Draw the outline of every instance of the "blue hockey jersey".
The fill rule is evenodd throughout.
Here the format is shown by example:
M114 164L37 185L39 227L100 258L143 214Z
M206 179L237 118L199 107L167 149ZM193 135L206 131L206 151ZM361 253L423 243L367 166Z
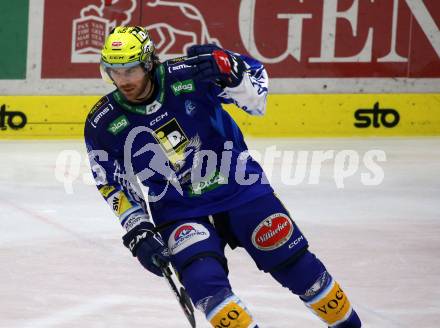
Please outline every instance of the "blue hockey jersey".
M154 74L155 84L155 93L147 103L136 104L128 102L118 90L102 97L89 113L85 126L85 140L91 167L98 189L127 231L142 221L153 221L157 226L180 219L204 216L231 209L265 194L273 192L259 164L250 157L240 129L220 104L233 103L251 115L262 115L265 111L268 81L266 70L259 62L245 56L240 56L245 62L247 69L240 84L233 88L222 88L214 83L194 80L191 73L191 67L185 64L185 57L166 61L157 67Z

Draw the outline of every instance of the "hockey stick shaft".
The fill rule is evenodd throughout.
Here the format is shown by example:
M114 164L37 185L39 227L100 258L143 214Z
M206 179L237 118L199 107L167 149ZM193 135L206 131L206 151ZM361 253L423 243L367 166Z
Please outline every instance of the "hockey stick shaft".
M162 263L156 259L155 261L161 270L163 275L175 296L180 305L192 328L196 328L196 323L194 313L194 309L185 289L182 286L180 289L180 293L172 277L172 272L169 265Z

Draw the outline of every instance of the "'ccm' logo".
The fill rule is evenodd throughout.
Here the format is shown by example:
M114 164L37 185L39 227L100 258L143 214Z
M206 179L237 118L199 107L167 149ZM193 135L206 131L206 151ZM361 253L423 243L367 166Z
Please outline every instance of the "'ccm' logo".
M296 239L291 243L289 244L288 248L291 249L297 245L303 240L304 240L304 238L302 235Z
M133 239L131 241L129 244L129 249L132 251L139 242L148 237L148 231L146 230L139 234Z
M168 116L168 113L166 112L162 114L157 117L150 122L150 126L152 126L159 122L164 118Z
M377 101L372 109L359 109L355 111L354 116L357 121L354 125L359 128L365 128L370 127L372 123L374 128L378 128L382 125L387 128L391 128L396 126L400 120L400 116L397 110L393 109L383 109L379 108L379 104Z

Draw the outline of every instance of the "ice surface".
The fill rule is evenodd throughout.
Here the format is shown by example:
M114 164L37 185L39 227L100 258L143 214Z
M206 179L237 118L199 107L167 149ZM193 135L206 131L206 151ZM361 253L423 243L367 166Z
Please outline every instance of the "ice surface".
M122 229L93 186L84 182L89 177L84 148L81 141L0 141L0 327L164 327L187 327L186 320L165 282L142 269L121 243ZM282 139L250 140L248 146L261 152L274 145L281 151L334 151L335 156L345 150L354 150L360 157L359 169L350 177L343 180L344 188L338 188L334 177L335 159L324 162L317 184L308 183L312 166L306 162L306 180L296 185L286 185L280 178L282 168L291 165L278 158L274 161L272 181L277 192L309 240L312 250L320 257L348 294L367 328L437 327L440 314L440 214L440 138L400 139L396 138L372 139ZM258 271L247 254L243 250L227 251L230 265L230 278L236 293L246 302L262 328L324 327L295 296L276 284L269 276ZM72 185L73 193L69 194L59 180L65 170L56 169L57 158L62 150L79 151L80 171L65 178L80 176ZM385 173L383 182L375 186L364 186L361 174L369 172L363 162L364 153L374 149L385 151L387 161L378 163ZM209 327L198 312L198 327Z

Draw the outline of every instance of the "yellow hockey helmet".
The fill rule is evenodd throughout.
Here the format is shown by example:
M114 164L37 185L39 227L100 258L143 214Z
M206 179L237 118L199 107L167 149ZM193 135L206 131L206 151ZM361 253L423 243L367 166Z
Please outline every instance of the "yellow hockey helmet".
M104 81L111 82L107 73L107 68L129 68L140 64L144 66L147 71L150 71L153 65L153 61L155 56L155 48L148 32L144 27L136 26L118 26L112 30L106 39L101 54L101 71Z

